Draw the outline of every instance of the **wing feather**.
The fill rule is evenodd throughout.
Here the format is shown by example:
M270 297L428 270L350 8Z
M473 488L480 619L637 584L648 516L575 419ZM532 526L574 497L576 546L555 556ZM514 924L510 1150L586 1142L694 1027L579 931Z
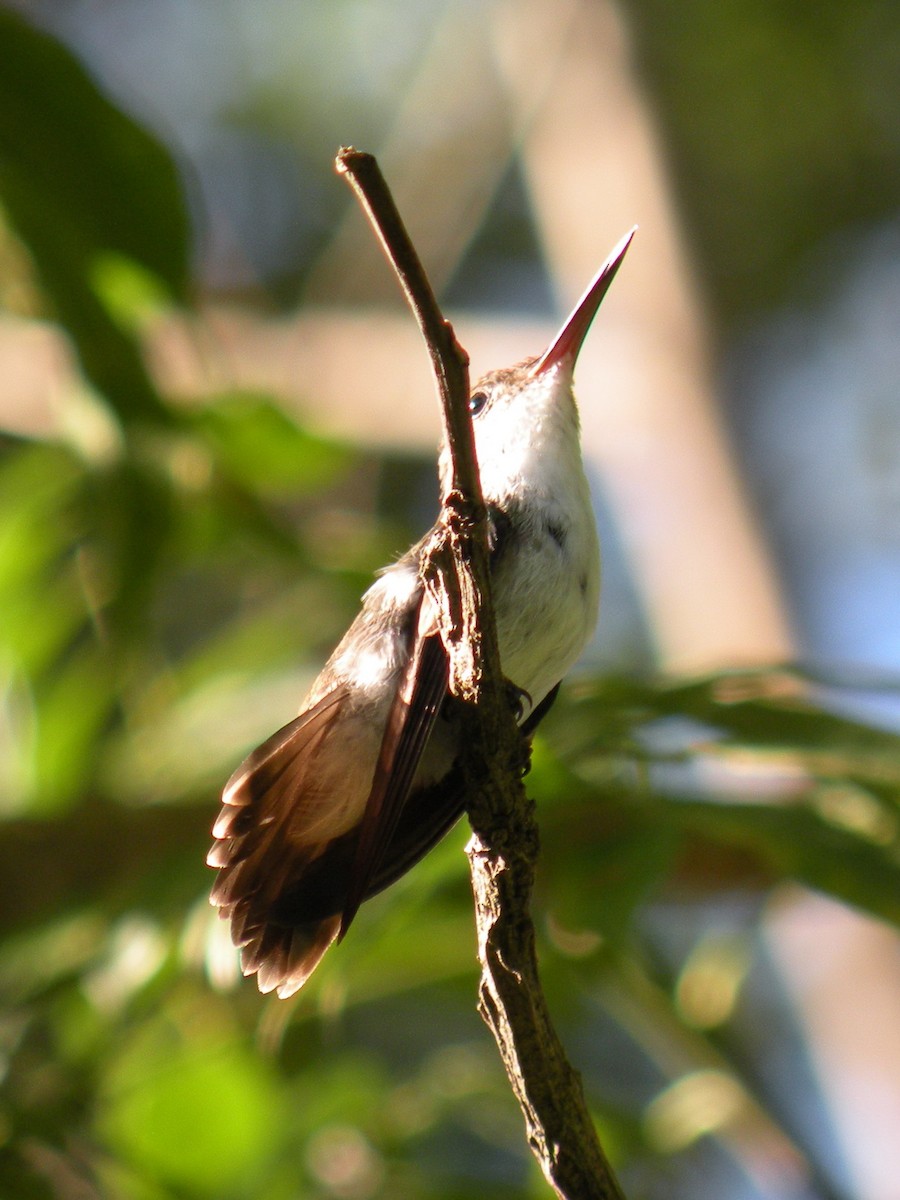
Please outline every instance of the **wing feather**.
M406 803L426 744L446 694L449 661L440 638L434 630L427 603L423 599L415 640L389 713L371 789L363 817L342 915L340 937L344 936L383 861Z
M280 994L289 995L302 985L336 936L341 922L334 917L287 925L270 919L280 897L318 849L307 834L322 820L318 808L323 799L314 787L321 753L334 730L346 692L338 688L273 735L245 760L230 779L223 793L223 805L213 831L216 839L206 861L220 869L210 900L231 923L233 942L242 948L242 967L245 974L257 973L262 992L278 987Z

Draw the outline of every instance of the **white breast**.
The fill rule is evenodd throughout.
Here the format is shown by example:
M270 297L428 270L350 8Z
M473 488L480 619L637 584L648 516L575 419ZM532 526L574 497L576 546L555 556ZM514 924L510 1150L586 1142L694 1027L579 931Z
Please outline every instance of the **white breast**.
M534 707L563 677L579 657L593 633L598 615L600 573L597 535L585 484L583 499L576 512L543 514L542 522L515 522L508 551L501 556L495 573L494 592L502 666L509 680L529 693Z

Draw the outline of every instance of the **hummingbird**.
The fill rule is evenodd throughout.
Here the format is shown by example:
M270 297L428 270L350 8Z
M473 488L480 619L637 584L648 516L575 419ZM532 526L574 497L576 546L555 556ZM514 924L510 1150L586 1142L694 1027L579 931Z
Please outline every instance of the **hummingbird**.
M231 924L232 941L240 948L243 975L256 974L259 991L289 998L305 983L331 944L344 935L363 901L396 881L443 837L466 809L458 760L460 731L448 687L448 659L438 629L436 611L421 578L420 561L430 533L381 573L363 597L361 610L310 689L298 715L250 754L226 784L207 862L219 870L210 901ZM601 555L581 452L579 418L572 388L575 363L586 334L630 244L634 228L615 247L544 354L508 368L490 371L475 383L468 401L489 528L490 567L501 665L519 700L518 721L528 738L556 698L561 679L581 655L597 624ZM451 475L447 445L439 454L439 476L444 486Z

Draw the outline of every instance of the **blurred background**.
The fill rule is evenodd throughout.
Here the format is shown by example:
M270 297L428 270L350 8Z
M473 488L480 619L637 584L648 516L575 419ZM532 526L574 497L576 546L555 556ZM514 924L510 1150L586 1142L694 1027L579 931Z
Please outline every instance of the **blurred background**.
M476 971L462 827L392 891L365 906L349 936L291 1003L258 997L208 905L207 839L223 780L252 746L290 718L372 576L433 520L438 417L426 354L372 236L331 162L340 143L375 151L476 374L541 351L616 239L636 222L641 229L581 355L576 385L605 556L599 635L536 742L530 788L538 800L544 846L535 911L550 1002L629 1200L898 1200L900 1082L900 482L900 12L890 0L819 4L540 0L400 4L393 0L5 0L0 16L0 1191L14 1200L495 1197L546 1196L494 1049L475 1012Z

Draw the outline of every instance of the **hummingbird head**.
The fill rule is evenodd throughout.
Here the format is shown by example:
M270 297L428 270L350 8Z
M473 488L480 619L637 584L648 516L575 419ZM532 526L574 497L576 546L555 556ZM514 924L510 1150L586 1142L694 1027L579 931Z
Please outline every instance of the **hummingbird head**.
M578 415L572 391L575 363L584 339L634 236L634 228L616 245L547 349L541 355L505 369L492 370L477 381L472 390L469 401L483 492L487 503L501 504L531 495L552 497L560 491L565 492L573 470L582 477ZM449 454L445 446L440 453L440 479L445 485L450 469Z

